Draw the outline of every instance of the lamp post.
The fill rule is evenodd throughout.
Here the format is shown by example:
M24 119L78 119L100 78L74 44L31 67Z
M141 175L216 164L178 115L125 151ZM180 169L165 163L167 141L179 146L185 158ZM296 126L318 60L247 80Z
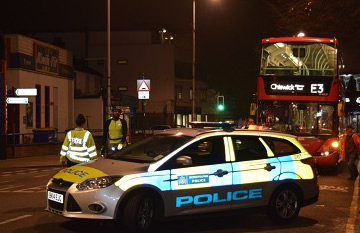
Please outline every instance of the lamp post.
M111 111L111 65L110 46L110 8L111 10L110 1L112 0L107 0L107 119L111 118L110 117Z
M196 62L195 55L195 19L195 0L193 0L193 33L192 38L193 36L193 40L192 63L192 120L195 121L196 121L195 103L195 60Z

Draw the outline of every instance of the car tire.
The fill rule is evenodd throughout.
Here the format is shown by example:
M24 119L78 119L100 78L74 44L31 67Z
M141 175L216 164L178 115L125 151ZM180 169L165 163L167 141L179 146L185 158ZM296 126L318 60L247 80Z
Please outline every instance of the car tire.
M299 193L293 188L288 186L284 186L276 190L273 194L270 200L268 208L268 215L272 221L276 224L285 224L290 222L295 219L298 215L300 210L300 204Z
M155 199L150 194L144 193L139 193L129 199L125 205L122 211L121 216L121 223L123 228L127 231L132 232L132 231L139 232L144 232L148 230L152 225L154 221L155 213Z

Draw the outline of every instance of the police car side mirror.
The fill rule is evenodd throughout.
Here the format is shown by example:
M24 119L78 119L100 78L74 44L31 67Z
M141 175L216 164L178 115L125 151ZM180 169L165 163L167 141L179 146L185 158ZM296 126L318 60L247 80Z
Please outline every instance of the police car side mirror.
M176 159L176 163L179 164L183 165L184 166L188 166L192 165L192 158L189 156L184 155L182 156L181 156Z

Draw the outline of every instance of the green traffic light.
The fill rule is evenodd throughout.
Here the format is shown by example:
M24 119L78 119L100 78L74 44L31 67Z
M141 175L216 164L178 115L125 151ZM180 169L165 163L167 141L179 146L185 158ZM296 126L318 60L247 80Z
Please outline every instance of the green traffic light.
M224 109L224 105L218 105L217 107L219 111L223 111Z

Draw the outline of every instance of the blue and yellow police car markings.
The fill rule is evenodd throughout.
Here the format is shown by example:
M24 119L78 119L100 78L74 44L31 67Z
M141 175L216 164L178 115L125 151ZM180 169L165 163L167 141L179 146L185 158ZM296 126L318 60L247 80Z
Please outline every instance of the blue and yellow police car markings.
M200 206L204 205L213 204L217 204L237 201L241 201L255 199L261 199L263 196L263 188L254 188L252 189L244 189L233 191L229 191L225 193L221 194L217 192L211 192L211 190L207 193L195 195L178 196L175 200L175 207L178 208L184 207L190 205Z
M166 170L162 171L158 171L150 172L135 174L127 175L123 177L115 183L115 186L119 187L121 190L125 191L129 189L130 188L140 185L145 185L143 184L151 185L156 187L162 191L166 191L170 190L170 181L169 183L170 176L170 172L169 170Z
M216 186L231 185L232 183L232 169L231 164L221 164L217 165L213 165L194 167L189 168L173 169L172 171L171 178L172 182L171 185L172 190L179 190L186 189L216 187ZM227 171L228 173L218 177L215 173L219 170Z
M294 174L294 179L297 179L301 177L301 179L311 179L314 177L312 169L308 164L305 164L299 160L309 158L311 158L311 154L310 156L307 152L303 152L301 153L287 156L283 156L279 157L280 162L281 160L282 166L282 173L288 173L288 172L296 174L295 176Z
M231 161L235 161L235 157L234 148L233 144L232 139L231 137L224 137L223 140L224 140L225 148L225 161L229 162Z
M280 164L277 158L270 158L266 159L263 159L251 161L237 162L232 163L234 173L233 174L233 183L236 185L240 184L259 183L257 182L272 181L280 172ZM269 171L264 169L267 164L273 165L276 167Z
M209 174L198 174L194 175L190 175L178 176L178 185L198 184L205 183L209 183Z
M55 175L54 176L53 178L60 179L60 178L66 181L77 183L80 183L90 178L102 177L107 176L107 174L97 169L85 166L78 165L76 166L75 166L63 169Z

